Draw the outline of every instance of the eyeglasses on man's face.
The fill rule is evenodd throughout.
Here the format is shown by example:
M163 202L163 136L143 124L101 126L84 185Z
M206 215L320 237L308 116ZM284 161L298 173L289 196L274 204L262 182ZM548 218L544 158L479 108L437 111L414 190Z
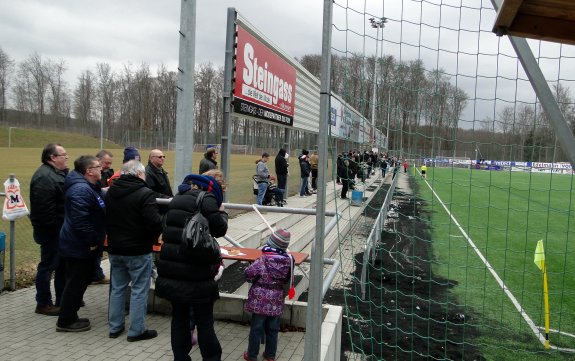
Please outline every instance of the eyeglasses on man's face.
M90 169L100 169L103 167L100 165L96 165L98 166L92 166L88 168Z
M162 158L162 159L165 158L167 157L164 155L160 155L162 156L153 156L151 157Z
M67 153L62 153L64 154L53 154L53 156L60 157L66 157L68 156Z

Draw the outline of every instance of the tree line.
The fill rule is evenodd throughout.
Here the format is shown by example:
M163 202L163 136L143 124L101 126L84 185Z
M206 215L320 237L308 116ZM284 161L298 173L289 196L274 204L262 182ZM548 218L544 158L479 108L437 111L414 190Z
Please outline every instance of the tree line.
M375 102L375 127L389 136L389 149L402 150L406 154L428 156L438 155L469 156L478 148L484 158L543 161L562 160L563 156L555 150L556 143L546 114L538 104L513 104L498 112L495 119L486 118L469 126L460 124L463 111L469 103L469 94L453 84L451 77L441 69L427 70L421 60L399 61L392 56L366 57L361 54L347 54L346 56L332 55L331 87L333 92L338 94L367 119L371 120L373 103ZM91 69L84 70L77 78L75 84L67 84L64 78L67 63L62 59L50 59L35 53L17 63L0 47L0 122L46 129L62 129L98 136L102 125L104 138L120 143L140 146L168 148L168 142L175 142L177 85L177 74L162 65L153 70L148 64L125 64L121 70L114 70L109 63L98 63ZM195 72L195 143L218 143L222 125L223 68L207 63L197 65ZM277 139L282 139L283 129L272 124L255 122L235 117L231 124L234 144L251 144L263 149L278 148ZM557 100L572 129L575 129L575 111L568 89L557 85L554 89ZM290 145L295 148L312 147L317 144L317 135L294 131ZM320 78L321 55L302 56L299 61L311 74ZM340 145L340 147L358 147L363 145Z

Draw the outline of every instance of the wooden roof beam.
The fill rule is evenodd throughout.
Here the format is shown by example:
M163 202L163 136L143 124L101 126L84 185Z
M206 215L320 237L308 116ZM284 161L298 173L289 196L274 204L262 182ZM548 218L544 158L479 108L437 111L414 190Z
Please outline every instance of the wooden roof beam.
M571 21L555 18L551 18L528 15L521 15L515 18L513 25L513 30L509 32L509 35L531 38L542 40L566 43L575 45L575 41L574 37L575 31L575 23Z
M499 9L496 18L494 26L492 31L498 35L498 36L507 35L509 29L513 23L522 4L524 0L504 0Z

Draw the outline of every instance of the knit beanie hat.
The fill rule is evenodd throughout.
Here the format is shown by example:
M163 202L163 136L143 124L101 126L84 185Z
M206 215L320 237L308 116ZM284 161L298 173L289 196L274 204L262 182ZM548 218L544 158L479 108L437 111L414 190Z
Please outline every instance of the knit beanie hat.
M188 174L184 179L182 183L178 186L178 190L179 194L183 194L191 189L191 185L194 184L201 188L203 190L212 193L215 197L219 208L223 201L223 191L220 185L215 178L211 176L194 174Z
M123 163L125 163L131 160L136 160L140 161L140 155L137 149L136 148L129 146L131 147L126 147L124 150L124 154Z
M291 236L289 231L280 228L272 233L269 238L267 242L267 244L271 247L278 249L284 250L285 251L289 245L290 240L290 236Z

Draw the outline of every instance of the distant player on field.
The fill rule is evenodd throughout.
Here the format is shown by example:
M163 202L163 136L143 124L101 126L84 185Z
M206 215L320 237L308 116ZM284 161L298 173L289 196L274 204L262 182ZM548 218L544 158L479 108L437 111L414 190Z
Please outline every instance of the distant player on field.
M426 176L427 168L425 162L421 167L421 174L422 178L426 178Z

